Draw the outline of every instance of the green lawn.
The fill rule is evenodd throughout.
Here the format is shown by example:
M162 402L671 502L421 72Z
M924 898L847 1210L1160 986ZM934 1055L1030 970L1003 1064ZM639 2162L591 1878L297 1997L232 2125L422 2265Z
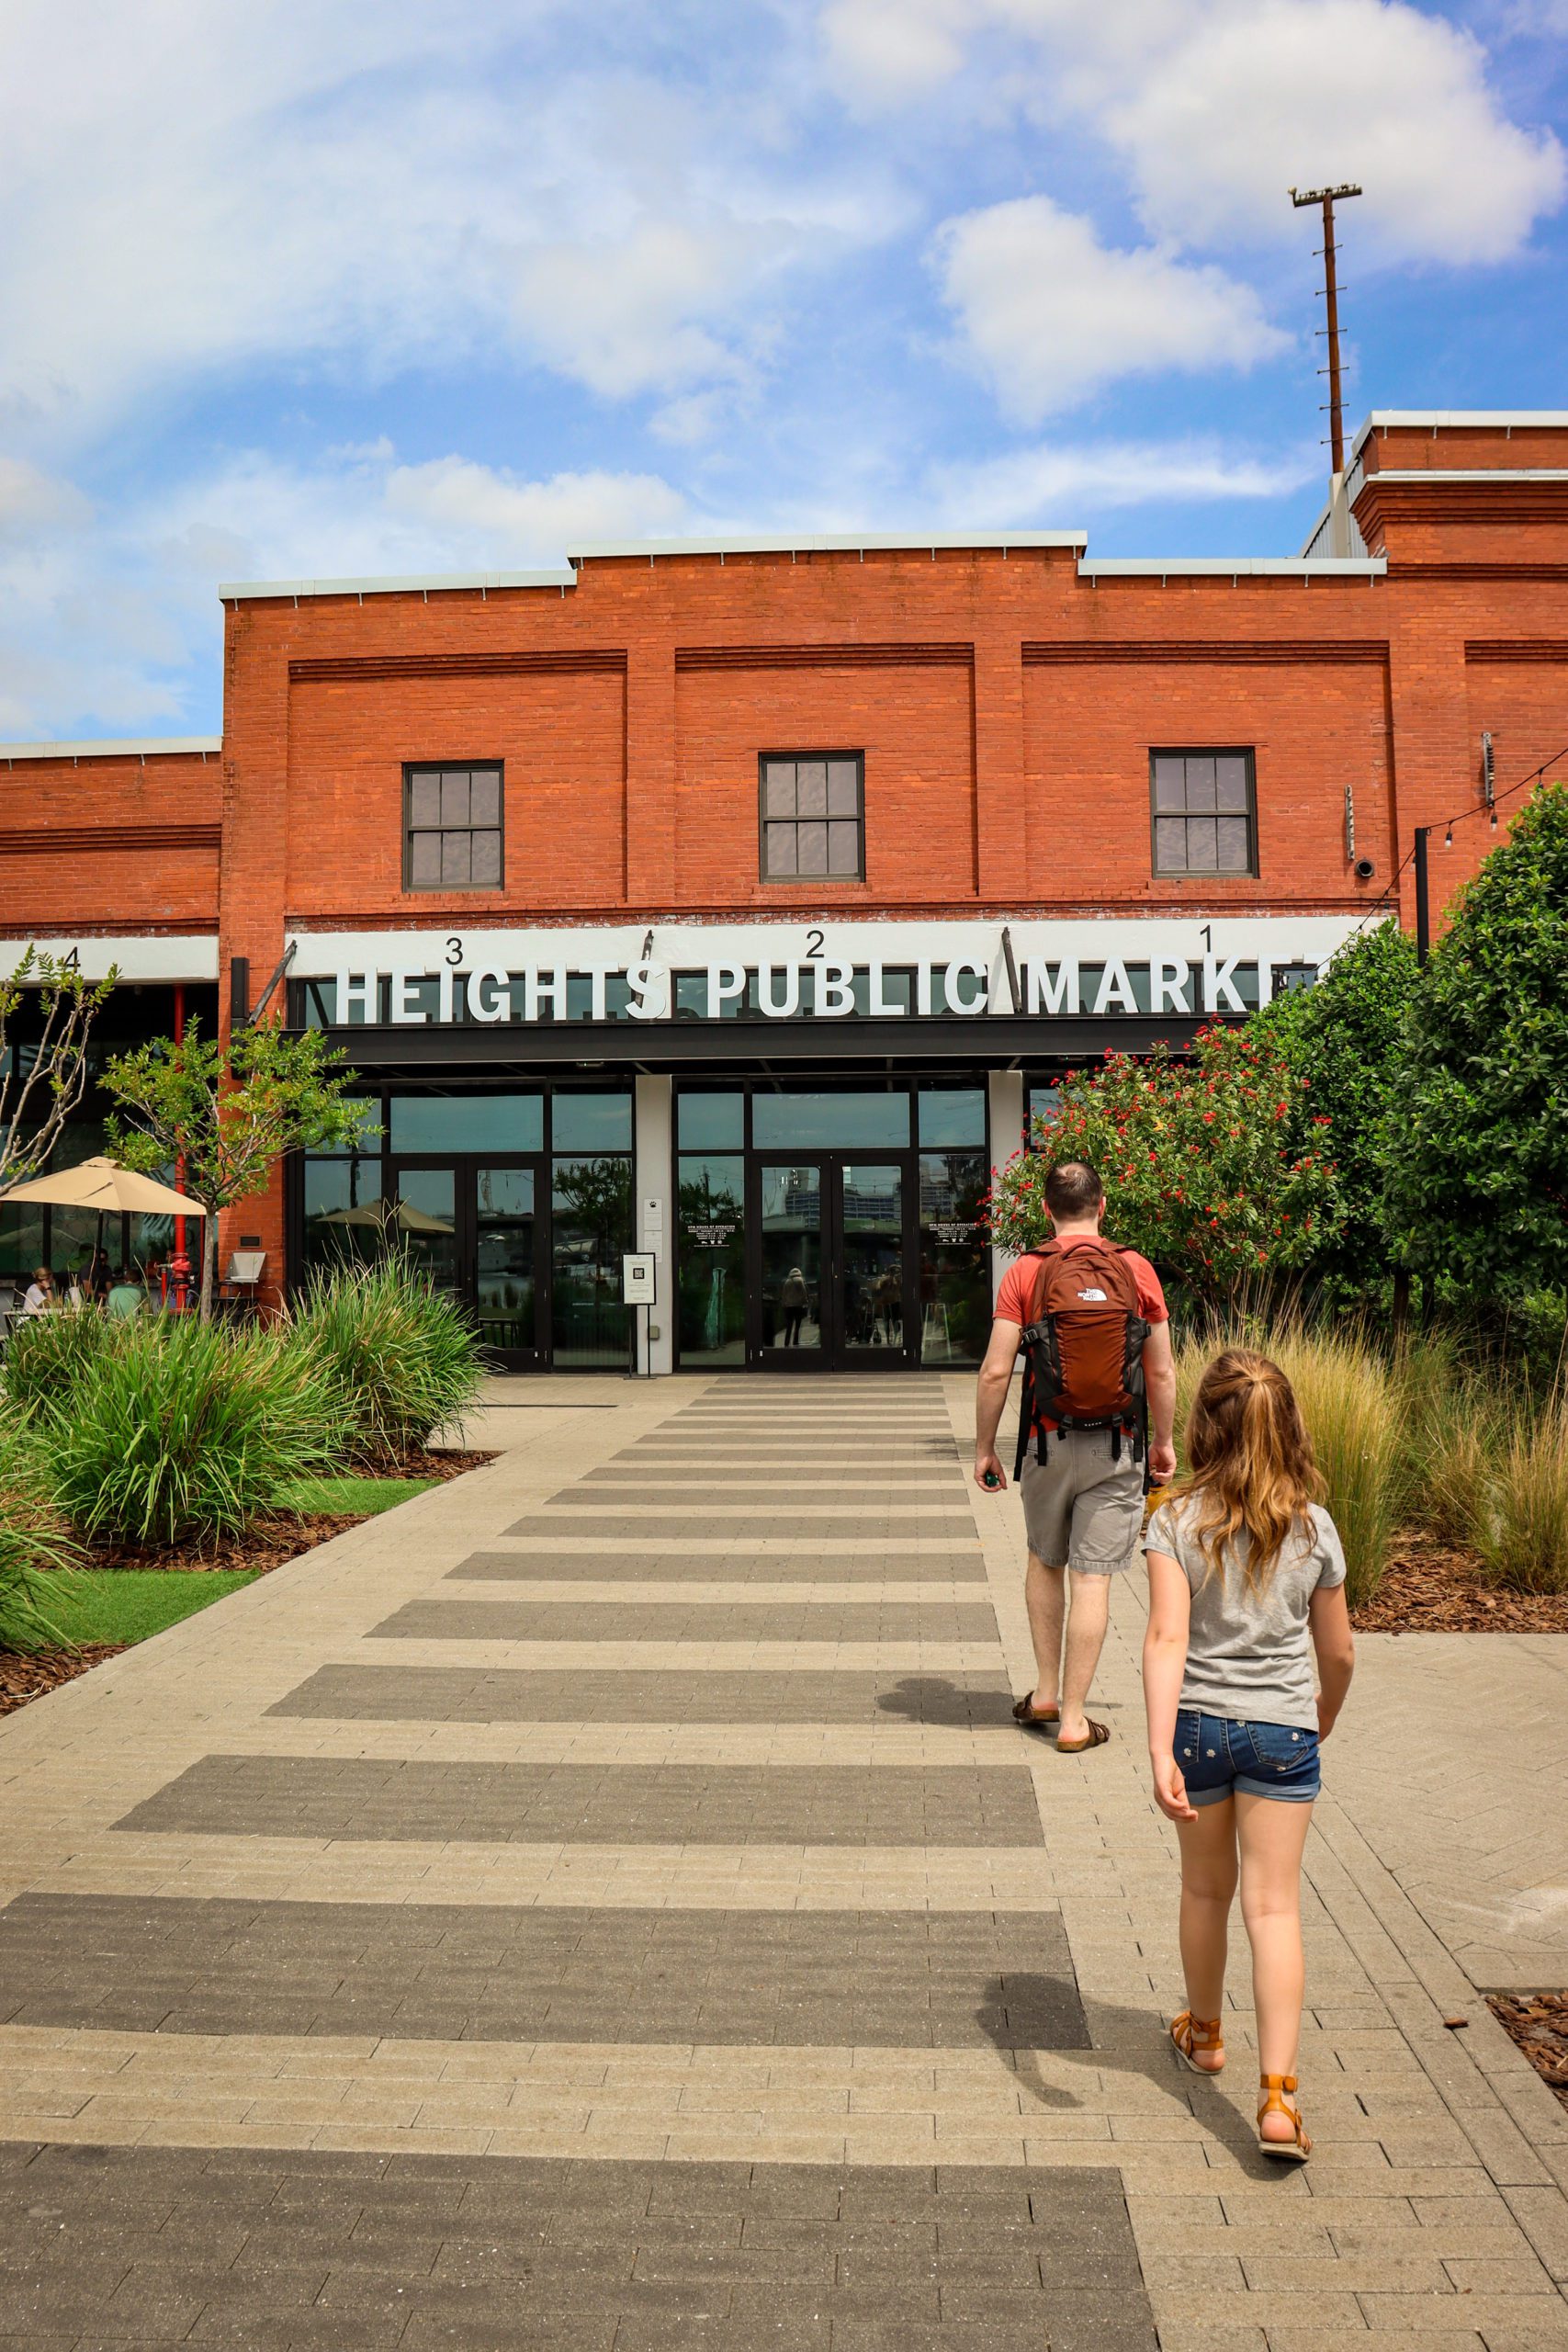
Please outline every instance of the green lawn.
M137 1643L255 1580L254 1571L198 1572L88 1570L60 1579L46 1579L48 1589L39 1599L43 1612L69 1640L79 1643Z
M325 1476L292 1482L278 1491L278 1507L312 1515L378 1515L444 1482L434 1479L340 1476Z

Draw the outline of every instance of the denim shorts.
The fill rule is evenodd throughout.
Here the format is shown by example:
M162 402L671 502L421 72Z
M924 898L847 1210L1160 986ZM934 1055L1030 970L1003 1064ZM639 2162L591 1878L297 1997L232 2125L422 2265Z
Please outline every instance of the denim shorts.
M1175 1760L1182 1774L1190 1803L1198 1809L1241 1792L1292 1803L1311 1803L1321 1792L1319 1741L1316 1731L1278 1724L1239 1722L1181 1709L1175 1724Z

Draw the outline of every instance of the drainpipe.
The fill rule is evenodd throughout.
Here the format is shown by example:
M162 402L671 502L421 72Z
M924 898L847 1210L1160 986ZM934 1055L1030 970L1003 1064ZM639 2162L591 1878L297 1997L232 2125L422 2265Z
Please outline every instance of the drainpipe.
M175 1287L176 1311L185 1312L188 1305L191 1268L186 1249L186 1219L177 1215L175 1221L175 1249L170 1269ZM185 989L183 982L175 982L174 989L174 1035L176 1045L183 1042L185 1028ZM175 1190L184 1193L186 1172L185 1155L179 1154L175 1163Z

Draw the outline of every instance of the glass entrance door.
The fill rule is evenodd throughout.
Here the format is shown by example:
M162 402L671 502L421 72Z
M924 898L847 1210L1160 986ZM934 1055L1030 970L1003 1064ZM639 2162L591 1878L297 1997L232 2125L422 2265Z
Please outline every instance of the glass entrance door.
M489 1359L503 1369L527 1369L540 1361L547 1264L540 1204L542 1162L531 1160L484 1161L466 1156L442 1163L400 1160L392 1162L387 1223L390 1238L440 1287L457 1297L473 1320Z
M843 1154L820 1154L806 1159L755 1156L751 1163L749 1203L750 1353L752 1362L784 1369L892 1366L914 1361L918 1351L918 1302L912 1292L913 1250L908 1227L914 1198L911 1169L901 1155L871 1161Z

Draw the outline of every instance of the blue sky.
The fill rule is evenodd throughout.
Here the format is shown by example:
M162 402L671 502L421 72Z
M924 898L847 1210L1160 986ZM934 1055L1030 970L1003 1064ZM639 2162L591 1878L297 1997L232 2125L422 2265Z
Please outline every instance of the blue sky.
M218 580L555 565L585 539L773 531L1083 527L1099 553L1294 553L1322 502L1314 215L1292 212L1287 185L1359 178L1368 193L1342 214L1351 424L1371 407L1566 407L1568 0L1495 0L1445 11L1387 0L474 0L456 13L416 0L263 0L241 10L176 0L11 0L0 29L0 738L211 732L220 723Z

